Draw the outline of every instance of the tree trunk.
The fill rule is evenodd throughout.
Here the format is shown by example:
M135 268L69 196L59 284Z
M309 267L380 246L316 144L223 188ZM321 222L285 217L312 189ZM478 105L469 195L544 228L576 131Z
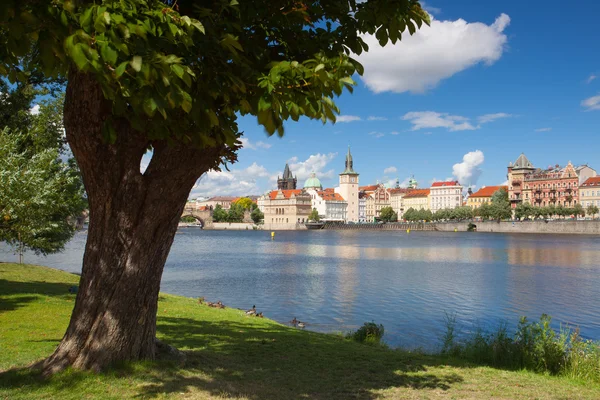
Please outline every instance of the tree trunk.
M132 129L126 119L112 121L118 136L114 144L104 143L102 136L102 125L111 116L111 105L104 98L100 87L91 76L71 70L66 95L64 117L67 138L81 171L89 202L90 221L79 289L70 323L64 337L54 353L43 364L44 374L51 374L67 367L98 371L115 362L155 358L155 337L158 294L163 270L189 192L200 175L218 164L218 150L200 150L177 144L168 146L163 142L150 142L145 135ZM150 145L153 149L153 156L145 173L140 173L140 160Z

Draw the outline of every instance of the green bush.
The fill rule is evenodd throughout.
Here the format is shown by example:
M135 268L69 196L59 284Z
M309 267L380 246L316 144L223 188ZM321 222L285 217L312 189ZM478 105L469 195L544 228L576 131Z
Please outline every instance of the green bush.
M582 339L579 335L579 330L571 331L562 327L558 333L551 328L551 317L545 314L541 316L539 322L531 322L525 317L521 317L514 336L509 333L506 323L501 324L497 329L491 332L487 332L480 328L475 329L463 339L459 341L456 326L456 316L446 314L446 331L442 338L442 354L471 361L475 363L511 369L524 369L556 375L562 375L581 380L600 383L600 343Z
M384 334L384 327L382 324L378 325L373 322L367 322L354 332L350 332L347 337L360 343L377 344L381 344L381 340Z

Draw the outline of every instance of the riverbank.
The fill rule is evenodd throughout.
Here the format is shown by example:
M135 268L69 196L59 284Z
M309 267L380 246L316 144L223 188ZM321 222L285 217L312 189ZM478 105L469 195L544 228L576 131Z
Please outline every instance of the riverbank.
M436 230L449 232L456 231L463 232L469 230L469 224L472 223L477 232L496 233L522 233L545 234L572 234L595 235L600 235L600 220L557 220L549 221L542 220L538 221L500 221L502 222L490 221L485 222L479 221L472 221L440 223L436 224Z
M474 365L458 360L359 344L335 335L315 333L282 325L268 319L253 318L234 308L214 309L200 304L194 299L160 294L157 332L158 338L184 351L187 357L183 365L170 361L132 363L99 375L68 371L46 381L23 367L51 353L65 331L74 302L75 295L69 293L68 288L79 280L76 275L48 268L0 263L0 370L8 370L0 374L0 398L23 399L46 398L128 398L137 397L210 399L217 398L261 399L336 399L359 398L363 399L464 398L548 399L555 398L600 398L600 388L565 378L546 376L524 371L509 371Z

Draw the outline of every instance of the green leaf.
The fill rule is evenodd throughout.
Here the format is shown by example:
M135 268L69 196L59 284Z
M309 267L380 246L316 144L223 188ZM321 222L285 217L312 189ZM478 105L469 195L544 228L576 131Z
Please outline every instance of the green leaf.
M90 33L92 28L92 24L93 12L94 8L93 7L89 7L89 8L85 10L83 14L80 17L79 21L81 26L86 32Z
M317 67L315 67L314 71L315 73L321 70L325 67L325 65L321 63L322 64L317 65Z
M171 64L171 69L175 74L177 76L181 79L183 79L184 73L184 68L177 64L173 64L172 66Z
M137 72L138 72L141 70L142 66L142 57L140 56L134 56L131 62L130 63L133 69Z
M203 25L203 24L196 20L192 20L192 26L194 26L197 30L203 34L205 34L205 29Z
M130 63L126 61L124 62L122 62L115 70L115 76L118 78L126 71L127 65Z
M112 65L116 64L118 55L117 51L110 47L107 42L103 42L99 45L100 51L100 55L102 56L103 60L107 62L111 65Z
M80 70L85 70L86 67L88 63L88 60L83 49L82 43L78 43L71 47L71 56L73 60L77 66Z
M143 106L144 110L148 116L152 117L157 109L157 105L153 97L148 97L143 101Z

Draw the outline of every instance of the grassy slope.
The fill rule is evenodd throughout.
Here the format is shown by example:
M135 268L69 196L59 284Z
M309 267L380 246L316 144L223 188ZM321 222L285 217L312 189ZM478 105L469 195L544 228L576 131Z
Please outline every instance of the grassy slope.
M335 336L309 332L287 327L266 319L250 318L235 309L219 310L200 305L193 299L161 294L159 306L158 331L159 338L187 352L186 364L180 367L173 362L136 363L120 367L100 375L69 371L44 381L34 371L19 368L50 354L64 333L75 296L68 293L68 287L77 282L78 276L46 268L0 263L0 370L8 370L0 374L0 398L21 399L44 398L188 398L208 399L213 398L275 399L315 398L319 399L378 398L408 399L445 398L495 398L506 399L523 398L600 398L600 389L562 378L549 377L521 371L505 371L469 365L462 362L357 344Z

